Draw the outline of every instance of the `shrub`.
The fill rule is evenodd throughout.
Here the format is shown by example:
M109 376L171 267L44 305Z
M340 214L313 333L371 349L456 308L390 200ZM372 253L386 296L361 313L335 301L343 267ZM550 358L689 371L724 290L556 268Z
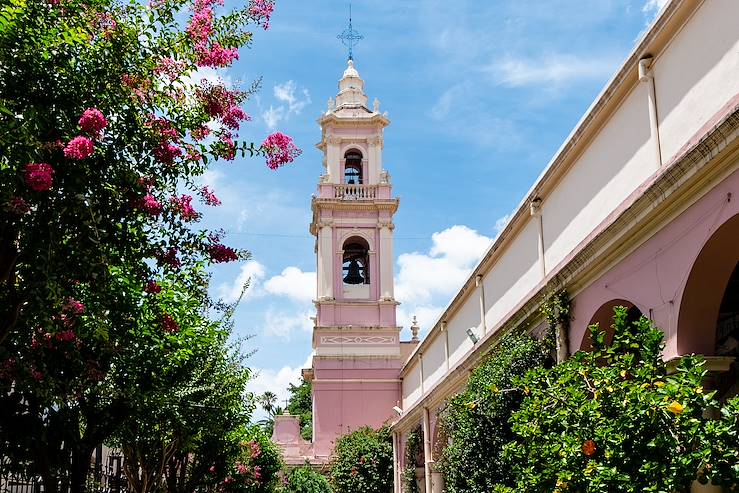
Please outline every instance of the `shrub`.
M646 317L629 324L626 308L617 307L614 319L615 337L610 347L605 343L605 333L596 326L591 327L594 351L578 353L562 364L549 369L534 370L519 382L518 388L528 396L513 417L514 440L507 446L505 458L513 465L517 480L516 492L532 492L687 492L698 471L701 480L730 487L739 477L737 431L739 408L736 399L723 406L721 420L713 421L703 418L707 410L720 407L713 392L706 392L702 383L706 373L704 359L694 356L682 357L675 374L669 375L662 359L663 335Z
M336 493L387 493L392 488L393 480L393 454L390 433L386 426L376 431L368 427L363 427L338 439L334 453L334 458L331 469L331 482Z
M506 336L481 365L472 374L465 390L453 398L441 416L441 424L453 442L444 450L440 460L440 468L445 480L446 490L451 493L492 491L496 484L513 485L510 462L503 456L503 446L514 437L508 421L513 412L518 410L525 395L513 387L513 381L522 376L530 369L540 367L548 360L548 346L526 335L513 334Z
M274 491L279 481L278 474L283 464L281 454L278 448L269 438L259 426L252 426L243 430L238 438L240 450L235 461L227 466L228 473L219 486L220 491L226 492L251 493L269 493Z
M328 479L324 476L313 469L308 465L296 468L291 472L287 478L286 484L284 489L285 493L331 493L332 491Z

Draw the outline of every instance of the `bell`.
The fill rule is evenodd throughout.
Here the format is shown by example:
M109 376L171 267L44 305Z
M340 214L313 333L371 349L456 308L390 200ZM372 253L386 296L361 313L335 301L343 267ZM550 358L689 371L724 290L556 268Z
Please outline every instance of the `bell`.
M364 281L364 279L360 272L360 266L357 260L352 260L348 267L348 271L346 276L343 280L344 283L349 284L362 284Z

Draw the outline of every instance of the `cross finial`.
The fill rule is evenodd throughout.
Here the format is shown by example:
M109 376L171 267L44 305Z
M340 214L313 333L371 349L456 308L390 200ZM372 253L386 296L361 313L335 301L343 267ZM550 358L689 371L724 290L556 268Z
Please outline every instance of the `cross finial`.
M361 34L354 30L352 26L351 11L351 2L349 8L349 21L348 28L336 37L341 40L342 44L348 48L348 59L353 61L353 47L357 45L359 41L365 38Z

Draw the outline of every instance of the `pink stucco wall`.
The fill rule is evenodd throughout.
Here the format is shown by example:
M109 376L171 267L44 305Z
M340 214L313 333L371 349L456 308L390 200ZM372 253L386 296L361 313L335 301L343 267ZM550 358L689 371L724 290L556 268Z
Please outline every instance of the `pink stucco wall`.
M571 351L580 349L587 326L601 307L617 300L628 300L665 332L666 338L665 358L669 359L677 355L691 352L712 354L716 314L727 281L739 258L739 248L735 245L739 238L739 221L735 217L739 212L739 172L735 172L704 196L574 298L570 340Z

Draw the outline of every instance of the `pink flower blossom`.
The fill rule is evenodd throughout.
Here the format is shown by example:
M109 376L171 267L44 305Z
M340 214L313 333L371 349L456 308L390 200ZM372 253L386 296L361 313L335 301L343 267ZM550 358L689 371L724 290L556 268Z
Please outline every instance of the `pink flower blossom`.
M145 286L144 290L146 293L153 294L158 294L162 289L160 285L155 281L153 280L149 280Z
M186 30L190 38L197 43L205 43L213 31L213 9L209 6L200 5L200 9L196 4L196 10L191 19Z
M163 331L170 334L179 332L180 328L179 324L168 314L164 314L162 318L162 322L161 323Z
M234 61L239 59L238 49L234 47L226 48L221 45L217 42L213 42L209 48L205 43L199 43L196 48L199 56L197 64L200 66L217 68L230 66Z
M174 211L186 222L193 221L199 219L200 214L195 211L191 204L193 197L189 195L183 195L180 197L170 197L170 203Z
M270 169L276 169L283 165L293 162L296 157L300 155L302 151L294 145L292 138L280 132L275 132L267 137L262 144L265 153L267 165Z
M229 161L233 160L235 157L236 150L234 142L230 135L223 135L220 140L223 147L221 154L223 158Z
M83 303L75 299L70 297L62 307L62 311L67 315L77 317L83 314L86 308Z
M39 192L47 191L53 186L53 176L55 172L53 168L49 164L43 163L28 163L25 167L25 182L30 189Z
M203 125L195 129L191 130L191 136L195 141L199 141L202 140L210 134L210 130L207 126Z
M62 342L70 342L76 340L76 335L74 331L72 330L64 330L60 332L58 332L55 336L56 340Z
M162 262L166 264L175 269L181 268L181 262L177 256L178 252L177 248L169 248L162 256Z
M202 102L205 113L214 118L223 116L229 109L243 99L244 93L238 90L229 90L222 84L211 84L203 80L203 85L197 89L196 93L198 97Z
M152 152L155 158L162 163L168 165L173 163L175 158L182 156L182 150L178 147L168 142L161 142Z
M209 472L211 473L215 473L216 472L216 468L215 465L213 465L209 468Z
M248 443L251 450L251 458L253 459L257 459L261 454L261 447L259 443L255 441L252 441Z
M44 376L42 372L38 371L35 367L31 367L30 370L31 375L34 380L39 381L43 380Z
M213 206L217 206L221 205L221 201L217 198L213 191L210 190L208 186L205 186L200 189L199 194L201 196L202 200L206 205Z
M138 201L138 208L149 214L153 216L157 216L163 211L163 207L159 201L151 194L148 194Z
M240 122L244 120L249 121L252 119L243 111L243 109L235 105L233 105L226 110L221 119L221 120L226 127L233 129L238 129L240 126Z
M166 77L171 81L175 80L184 72L186 65L184 61L178 61L171 57L162 57L153 71L158 75L162 75Z
M261 479L261 467L257 465L257 466L254 467L254 476L255 480L257 480Z
M68 158L78 160L84 159L91 155L94 151L94 147L92 141L88 138L84 136L76 136L68 143L64 149L64 155Z
M179 142L180 138L178 132L172 125L171 121L166 118L153 115L150 115L145 123L145 126L152 129L156 135L158 137L163 141L170 141Z
M89 108L85 110L80 118L78 123L81 129L91 135L97 136L99 132L103 130L107 125L107 121L104 115L96 108Z
M27 201L20 197L13 196L5 205L5 210L10 214L16 216L23 216L31 210L31 206Z
M249 13L256 21L260 26L261 24L266 31L269 27L269 21L274 9L274 3L270 0L252 0L251 6L249 8Z
M208 252L212 261L215 263L224 263L238 260L238 256L237 252L233 249L222 244L213 244L208 247Z
M237 461L235 464L236 471L240 474L246 474L248 471L248 467L240 462Z

